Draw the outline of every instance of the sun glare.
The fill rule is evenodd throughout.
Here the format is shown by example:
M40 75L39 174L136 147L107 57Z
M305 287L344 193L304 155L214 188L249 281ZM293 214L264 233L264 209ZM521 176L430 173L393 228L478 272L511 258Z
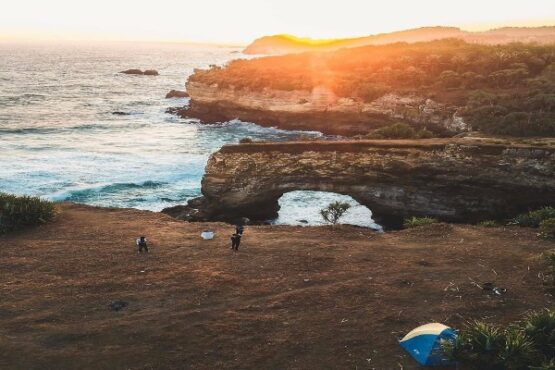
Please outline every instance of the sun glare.
M11 1L3 5L4 10L0 15L0 39L28 39L51 40L73 39L168 41L189 41L247 43L260 36L285 33L305 37L306 43L319 43L314 39L325 39L362 36L371 34L424 26L445 25L460 27L471 30L480 30L501 26L532 26L555 24L555 6L551 0L531 0L527 2L512 0L500 0L482 1L476 0L458 1L423 0L418 2L406 0L393 0L385 2L354 0L346 0L339 3L310 0L303 1L243 0L232 1L216 0L212 2L161 0L147 7L130 0L116 1L101 0L87 3L64 0L41 1L37 0Z

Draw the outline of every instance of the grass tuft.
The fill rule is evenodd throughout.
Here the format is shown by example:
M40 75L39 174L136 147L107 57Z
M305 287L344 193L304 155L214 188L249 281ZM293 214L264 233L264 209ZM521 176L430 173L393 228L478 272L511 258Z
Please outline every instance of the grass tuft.
M405 220L403 224L404 228L412 228L421 226L426 225L434 224L439 222L437 219L429 217L413 217Z

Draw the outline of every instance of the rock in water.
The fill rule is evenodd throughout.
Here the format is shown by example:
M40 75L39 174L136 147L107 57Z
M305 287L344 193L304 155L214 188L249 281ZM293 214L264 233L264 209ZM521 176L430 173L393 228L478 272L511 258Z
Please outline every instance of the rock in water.
M143 72L142 70L138 69L129 69L127 70L119 72L124 74L139 75L143 75L154 76L158 76L159 74L157 70L147 70Z
M189 95L186 91L172 90L168 93L167 92L166 98L185 98L189 97Z
M127 70L119 72L125 74L139 75L143 75L145 73L142 70L138 69L129 69Z

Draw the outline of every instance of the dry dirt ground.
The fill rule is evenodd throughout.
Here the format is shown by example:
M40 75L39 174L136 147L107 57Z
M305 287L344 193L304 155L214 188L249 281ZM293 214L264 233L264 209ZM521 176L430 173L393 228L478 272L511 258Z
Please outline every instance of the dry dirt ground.
M247 227L240 251L235 254L229 249L230 225L179 222L161 214L131 210L112 210L65 204L55 222L16 235L0 238L0 369L418 369L396 341L417 325L437 321L459 328L467 319L480 318L502 323L515 319L529 309L553 306L554 298L543 288L537 275L544 269L540 253L555 246L553 242L537 239L534 230L515 228L489 228L443 224L380 235L365 229L350 227ZM473 284L490 281L509 290L503 297L492 296ZM150 254L137 255L133 239L144 233L152 242ZM202 241L198 235L205 228L215 229L217 237L212 241ZM110 309L109 304L119 299L129 305L118 312Z

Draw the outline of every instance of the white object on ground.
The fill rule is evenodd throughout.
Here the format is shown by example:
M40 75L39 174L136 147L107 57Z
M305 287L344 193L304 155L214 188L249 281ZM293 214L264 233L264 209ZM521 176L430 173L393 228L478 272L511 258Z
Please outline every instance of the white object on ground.
M201 233L201 237L205 240L212 240L214 237L214 233L215 232L206 230Z

